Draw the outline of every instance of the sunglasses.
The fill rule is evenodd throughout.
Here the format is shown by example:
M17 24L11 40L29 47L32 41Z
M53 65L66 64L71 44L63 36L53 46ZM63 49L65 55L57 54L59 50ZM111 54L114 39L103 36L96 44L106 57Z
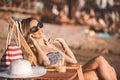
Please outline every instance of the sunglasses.
M38 26L34 26L30 29L30 33L34 33L38 31L40 29L38 28L43 28L43 24L44 23L40 22L36 25Z

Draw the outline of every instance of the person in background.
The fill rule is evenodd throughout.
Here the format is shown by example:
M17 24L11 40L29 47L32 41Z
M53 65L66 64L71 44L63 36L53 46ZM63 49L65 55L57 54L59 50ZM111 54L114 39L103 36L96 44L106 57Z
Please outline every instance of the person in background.
M75 24L75 20L73 19L69 19L67 15L66 14L64 9L61 9L58 16L59 17L59 21L62 23L67 24Z
M12 0L3 0L4 7L12 7Z

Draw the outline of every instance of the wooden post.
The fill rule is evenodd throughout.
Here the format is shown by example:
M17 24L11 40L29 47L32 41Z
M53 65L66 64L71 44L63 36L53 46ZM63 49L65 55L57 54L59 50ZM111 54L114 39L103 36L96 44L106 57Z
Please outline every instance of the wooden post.
M79 80L84 80L83 71L82 72L82 67L83 66L79 65L79 69L77 69L78 77Z

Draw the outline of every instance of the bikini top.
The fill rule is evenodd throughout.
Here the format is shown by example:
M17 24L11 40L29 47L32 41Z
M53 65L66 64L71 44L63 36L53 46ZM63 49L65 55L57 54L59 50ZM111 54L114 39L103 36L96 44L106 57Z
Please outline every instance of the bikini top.
M56 64L62 56L63 55L59 52L50 52L47 54L49 61L50 59L50 65Z

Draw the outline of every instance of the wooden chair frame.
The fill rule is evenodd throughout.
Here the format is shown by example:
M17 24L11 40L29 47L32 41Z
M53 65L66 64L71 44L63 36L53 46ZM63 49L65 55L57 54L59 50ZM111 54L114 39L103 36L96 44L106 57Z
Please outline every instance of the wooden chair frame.
M29 58L27 58L31 63L32 64L33 63L36 67L38 65L37 62L36 58L34 54L27 43L20 31L17 33L19 33L20 41L26 52L26 53L28 56L27 57ZM16 35L16 28L18 24L19 20L14 17L10 17L8 18L8 22L10 26L10 27L14 26L14 32Z
M28 58L27 59L31 62L29 63L36 65L34 66L38 66L36 57L35 56L31 49L24 38L20 31L18 32L20 36L20 40L21 44L24 48L26 52L26 53L28 56L27 55ZM74 80L74 79L78 74L78 79L76 80L84 80L82 69L81 67L83 66L80 65L76 65L78 66L66 66L66 69L69 70L75 70L77 71L73 74L75 75L73 75L69 78L67 79L70 80ZM10 17L8 18L8 22L10 26L10 27L14 26L14 32L16 35L16 27L18 27L18 23L20 23L20 21L16 18L13 16L14 17ZM39 80L37 79L41 80L45 79L46 80L59 80L61 79L56 79L55 77L55 79L47 77L50 79L47 79L46 77L46 75L43 76L31 79L32 80L36 79ZM54 68L50 69L52 68L48 68L47 71L50 72L56 72L56 69ZM21 80L25 80L23 79L18 79ZM24 79L27 80L31 80L29 79ZM14 80L16 80L15 78ZM63 80L62 78L61 80Z

